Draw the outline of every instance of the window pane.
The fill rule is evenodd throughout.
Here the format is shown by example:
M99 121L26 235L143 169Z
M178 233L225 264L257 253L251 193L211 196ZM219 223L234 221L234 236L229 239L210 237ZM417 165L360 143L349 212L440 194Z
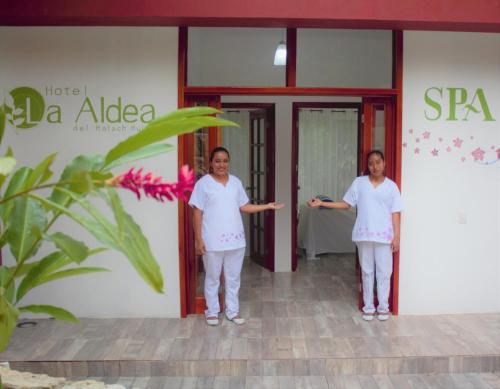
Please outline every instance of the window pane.
M383 153L385 149L385 108L382 104L382 106L375 106L373 113L374 116L373 121L372 144L374 149L381 150Z
M277 45L286 38L286 29L225 28L188 28L188 86L285 86L285 66L274 66L274 57Z
M297 29L297 86L320 87L354 87L377 88L392 88L392 31L384 30L349 30L327 29Z

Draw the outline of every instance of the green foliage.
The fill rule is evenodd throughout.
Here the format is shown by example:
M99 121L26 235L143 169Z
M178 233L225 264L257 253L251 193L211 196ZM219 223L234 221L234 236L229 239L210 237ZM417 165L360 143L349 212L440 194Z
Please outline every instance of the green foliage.
M106 268L83 265L88 258L109 249L121 252L142 279L155 291L161 293L164 287L161 270L140 227L126 211L116 190L109 186L108 180L114 177L111 170L122 165L161 154L172 150L173 146L161 142L168 138L206 127L234 125L234 123L214 117L220 111L207 107L199 107L178 110L153 121L141 131L116 145L105 155L79 155L66 165L58 180L49 182L53 175L51 168L57 153L48 155L34 167L22 166L15 170L16 162L10 147L0 161L0 188L8 181L7 189L0 195L0 248L8 246L16 263L10 266L0 266L0 352L6 347L20 313L45 314L60 320L74 322L78 319L70 312L62 308L49 305L28 305L17 308L25 296L39 286L57 280L91 273L106 272ZM97 239L104 247L90 249L82 242L60 231L51 231L59 217L65 217L77 223ZM95 199L102 199L113 214L113 220L109 220L93 203ZM5 108L0 105L0 144L5 130ZM36 256L44 243L56 249L41 258ZM42 195L41 189L50 189L49 195Z

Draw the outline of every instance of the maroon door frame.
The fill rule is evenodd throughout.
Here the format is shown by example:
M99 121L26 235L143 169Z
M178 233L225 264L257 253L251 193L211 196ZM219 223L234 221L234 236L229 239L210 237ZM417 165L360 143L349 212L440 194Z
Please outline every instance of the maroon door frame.
M266 142L267 140L266 158L269 168L266 181L267 202L275 202L275 144L276 140L275 135L275 103L222 103L222 109L263 109L269 112L269 130L266 129ZM268 249L268 253L265 260L264 267L273 272L275 267L275 212L265 212L265 219L266 227L265 236Z
M178 91L179 101L179 107L183 107L185 98L191 95L247 95L318 96L347 96L366 97L370 96L389 97L394 98L395 116L395 131L393 135L395 143L395 181L401 189L402 130L402 104L403 82L403 31L393 31L393 77L392 88L381 89L365 88L337 88L295 87L296 58L291 58L287 63L287 87L191 87L187 86L187 27L179 27ZM184 238L188 225L183 212L185 205L179 201L179 248L181 317L186 317L188 312L187 307L186 270L188 243ZM180 167L185 163L187 152L184 146L189 140L189 135L178 136L179 147L178 160ZM399 284L395 277L393 288L392 309L393 314L398 315L398 292ZM297 43L294 37L293 28L287 28L287 35L287 44L289 53L296 53L296 47L289 47ZM399 274L399 252L394 257L394 275ZM299 22L298 27L304 27Z

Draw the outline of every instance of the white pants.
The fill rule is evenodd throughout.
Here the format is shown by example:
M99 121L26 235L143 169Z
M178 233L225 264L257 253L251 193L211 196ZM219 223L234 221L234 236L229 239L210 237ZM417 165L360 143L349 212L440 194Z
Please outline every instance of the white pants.
M239 249L223 251L207 251L203 258L204 265L206 274L205 279L204 292L207 308L205 312L205 317L217 317L220 309L218 294L222 269L224 270L225 308L226 315L230 319L234 318L239 312L239 302L238 297L240 286L241 272L245 251L245 247Z
M362 241L357 243L360 265L362 273L363 293L363 299L364 303L363 312L368 313L375 313L373 297L374 285L374 273L376 274L377 286L377 291L378 305L377 310L380 314L389 312L389 306L388 302L390 289L390 283L393 267L393 256L390 244L379 243L375 242Z

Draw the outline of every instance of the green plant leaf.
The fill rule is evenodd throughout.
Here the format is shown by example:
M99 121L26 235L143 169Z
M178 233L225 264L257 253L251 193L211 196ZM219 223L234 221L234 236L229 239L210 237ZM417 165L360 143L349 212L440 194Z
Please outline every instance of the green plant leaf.
M20 301L26 294L30 290L35 287L38 279L49 272L50 272L51 267L67 258L64 253L58 251L50 254L44 257L44 258L37 262L36 266L30 269L19 285L16 296L16 302ZM65 264L69 264L71 262L68 258Z
M62 308L49 305L29 305L18 308L20 312L29 312L39 314L47 314L54 318L54 319L67 321L76 323L78 320L72 313Z
M94 220L89 219L67 209L47 199L34 195L29 195L33 198L67 215L84 227L97 239L106 245L123 253L142 278L157 292L162 293L163 285L163 280L159 266L152 254L149 245L140 228L124 210L115 191L110 188L110 200L117 223L121 226L120 231L115 225L110 222L87 200L80 196L65 189L61 188L60 190L67 194L70 199L78 203Z
M82 242L78 241L67 235L61 232L58 232L51 235L45 235L50 240L63 252L73 261L79 264L86 259L89 254L89 250L87 246Z
M85 194L89 192L93 189L93 185L92 178L89 171L76 171L71 175L70 179L71 183L68 188L70 191L80 194Z
M19 285L17 292L16 301L20 301L26 294L28 292L35 287L41 284L40 279L42 279L49 276L58 270L74 262L73 260L69 258L66 254L60 251L57 251L49 254L40 260L26 265L28 268L23 272L18 270L16 277L26 274L25 276ZM88 257L102 252L106 250L105 248L96 248L89 251Z
M38 260L37 262L25 263L21 265L19 265L8 267L9 271L13 274L15 273L15 279L23 276L27 274L32 268L38 264ZM17 272L16 274L15 272L17 268Z
M47 224L46 214L42 206L31 198L22 196L13 200L14 205L12 213L12 221L14 222L9 223L9 228L7 234L6 239L10 246L11 251L17 262L19 263L35 254L40 244L40 241L34 232L36 229L43 231Z
M81 275L90 273L103 272L109 272L110 270L105 268L99 267L80 267L76 268L72 268L68 269L58 272L49 274L39 278L36 282L35 286L39 286L39 285L63 278Z
M7 199L15 195L26 190L26 181L34 169L27 167L20 167L12 176L2 199ZM13 201L16 199L11 200L6 202L7 203L0 204L0 215L3 221L5 226L9 225L10 214L12 210L13 206Z
M68 205L69 197L62 192L58 190L59 187L68 188L80 194L87 194L88 189L92 188L90 172L97 171L101 169L103 162L103 157L99 155L83 156L83 155L75 158L65 167L62 174L61 173L60 181L65 182L71 181L69 182L77 181L74 183L61 185L54 189L49 199L55 203Z
M119 250L115 237L117 232L116 226L115 226L104 218L97 209L82 197L72 192L62 188L60 188L70 201L79 201L80 205L84 204L89 207L95 220L92 220L81 215L57 203L45 198L31 194L30 197L56 212L64 214L72 219L82 226L88 231L97 239L108 247Z
M140 226L136 224L132 217L126 213L120 199L115 190L110 188L108 193L112 209L117 223L119 227L120 240L122 251L127 257L132 265L143 279L157 292L162 293L163 287L163 280L161 270L150 249L149 243L143 234Z
M26 183L26 187L30 188L36 185L40 185L50 178L53 174L50 168L57 154L58 153L53 153L44 158L44 160L38 164L28 178Z
M3 137L5 131L6 125L6 117L5 106L2 101L2 103L0 106L0 144L2 143Z
M142 278L156 291L161 293L163 288L163 280L159 266L153 256L150 249L149 245L140 228L124 210L115 191L110 188L109 193L111 193L109 202L112 206L114 214L120 229L110 222L87 200L65 189L61 189L71 197L72 201L79 203L94 219L93 221L66 209L54 203L50 203L49 200L32 195L35 198L40 202L49 204L72 218L84 227L100 241L106 245L123 253Z
M15 283L12 281L6 290L5 288L9 280L11 279L12 275L11 271L5 266L0 266L0 294L3 294L7 300L11 303L13 303L13 301L15 293Z
M14 168L16 164L16 160L14 158L10 157L0 157L0 175L6 176L11 173L11 172Z
M104 171L108 171L114 168L122 165L128 163L148 158L167 152L171 151L175 149L175 147L169 144L152 144L131 152L113 161L108 165L104 169Z
M136 134L131 136L111 149L106 156L103 168L107 166L112 162L120 158L129 153L140 149L151 144L164 140L170 137L194 131L198 129L206 127L229 126L238 126L234 122L212 116L207 116L195 115L196 111L208 110L208 112L215 113L219 111L205 107L199 107L180 110L174 113L159 118L148 124L143 130Z
M0 188L2 187L4 183L7 178L7 176L5 175L0 175ZM11 147L8 147L7 152L6 151L5 157L13 157L13 153Z
M0 294L0 354L7 347L9 339L12 334L13 330L15 329L17 317L19 316L19 311L6 299L4 295Z

